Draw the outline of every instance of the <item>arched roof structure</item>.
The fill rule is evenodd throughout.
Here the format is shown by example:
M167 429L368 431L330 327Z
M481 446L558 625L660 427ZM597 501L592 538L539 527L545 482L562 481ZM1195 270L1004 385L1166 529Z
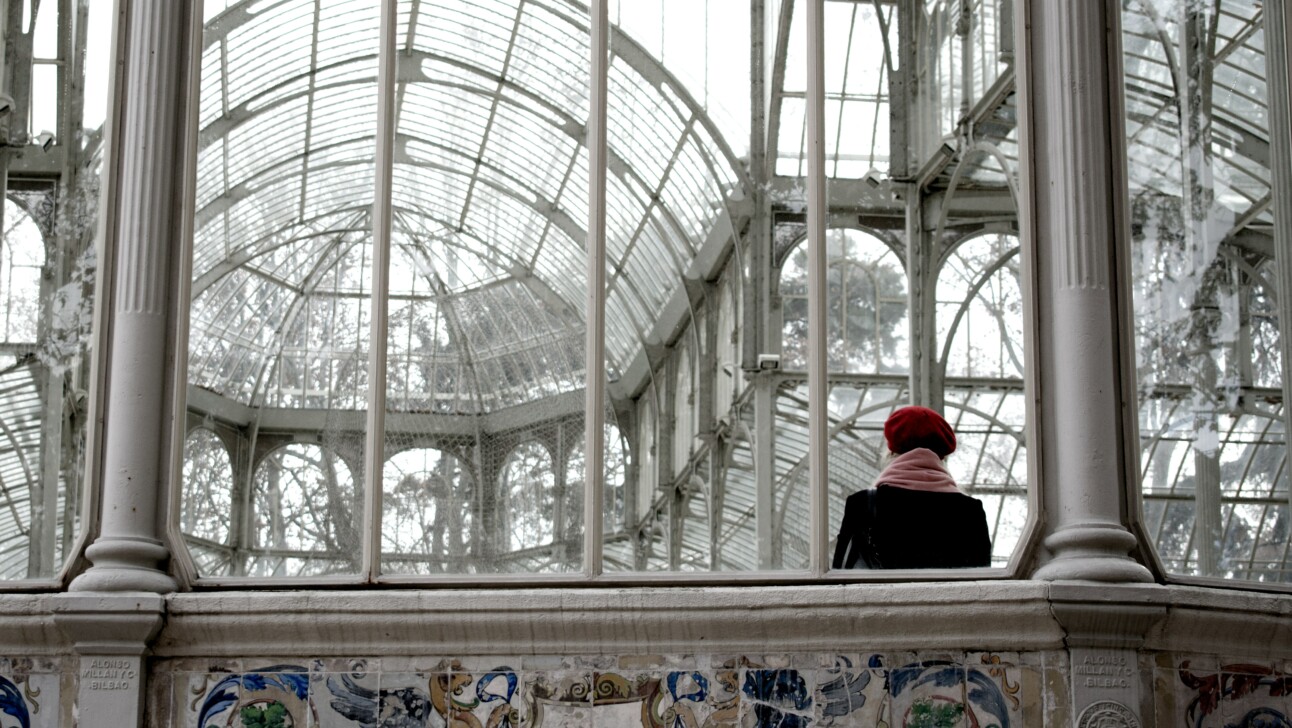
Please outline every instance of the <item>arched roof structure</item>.
M400 18L390 315L391 409L480 414L582 387L587 156L583 144L587 99L587 20L584 6L564 0L482 1L470 4L403 3ZM205 36L193 258L191 383L250 406L362 408L368 330L376 105L377 16L371 2L298 3L248 0L209 20ZM656 326L702 248L729 245L748 185L742 166L680 82L620 31L610 41L607 350L610 369L625 371L656 336Z

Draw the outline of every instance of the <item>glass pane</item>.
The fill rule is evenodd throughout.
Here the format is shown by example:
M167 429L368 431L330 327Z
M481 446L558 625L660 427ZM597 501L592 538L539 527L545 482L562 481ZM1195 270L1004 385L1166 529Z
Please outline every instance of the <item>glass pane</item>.
M718 454L727 448L735 387L732 379L742 376L731 339L737 327L735 300L720 301L720 289L741 292L745 273L739 262L747 190L744 160L750 141L749 5L738 0L626 0L611 3L608 133L609 156L606 325L608 434L603 488L607 499L603 555L606 571L705 571L715 568L717 530L712 510L729 462ZM714 381L723 365L727 386L720 392Z
M210 9L203 45L190 318L187 407L192 417L217 420L237 429L230 450L249 453L228 484L186 478L181 512L201 501L228 497L202 490L227 486L234 495L230 527L219 545L229 553L225 560L196 559L202 576L302 576L360 571L363 454L371 309L373 164L376 105L377 4L347 0L286 0L253 11ZM211 534L186 531L196 554Z
M1146 530L1168 572L1259 581L1292 582L1289 566L1288 484L1281 332L1277 256L1287 253L1275 237L1287 191L1272 189L1271 166L1288 162L1272 158L1262 5L1231 0L1210 3L1164 0L1148 5L1129 3L1122 13L1132 236L1131 258L1138 375L1142 478Z
M828 318L827 365L829 371L843 373L905 373L909 371L908 321L907 316L908 299L906 275L899 256L877 236L859 230L835 228L827 231L826 309ZM805 241L795 247L782 265L780 284L782 307L782 367L791 370L806 371L808 346L807 245Z
M883 435L884 420L897 408L916 402L941 413L957 433L957 449L941 463L961 492L980 501L992 543L991 566L1005 566L1021 538L1028 511L1023 384L1023 305L1019 275L1016 197L1017 153L1012 69L1012 4L1006 0L923 0L910 6L911 23L899 29L897 4L825 2L826 172L832 225L853 216L865 229L836 228L826 231L827 356L830 388L827 502L831 556L842 534L846 499L881 484L894 457ZM785 245L779 231L782 366L793 371L807 367L807 244ZM798 406L806 419L807 387L796 381L793 389L781 389L778 413ZM797 452L789 435L776 446L778 460ZM922 185L895 186L893 178L922 176ZM806 462L792 470L793 478L806 479ZM781 227L787 236L792 228L787 214ZM972 131L964 133L966 117L973 117Z
M111 68L107 45L111 32L76 34L77 26L111 28L111 11L105 2L90 8L52 3L41 5L32 38L37 56L51 62L36 64L11 55L8 70L14 80L25 76L34 82L13 85L14 107L6 117L14 162L21 159L22 173L8 176L0 219L0 485L0 580L53 578L63 566L78 534L86 460L87 391L93 389L89 354L94 336L92 325L98 275L98 258L95 246L101 174L106 155L103 128ZM74 15L61 24L70 35L60 47L60 12L67 9ZM71 57L61 57L59 47L71 48Z
M587 154L583 141L587 109L589 50L586 12L515 0L481 0L471 3L404 2L399 2L398 154L395 158L387 378L382 572L390 574L579 572L582 568L582 432L584 419L587 180ZM396 461L430 449L453 461L414 478Z
M211 422L193 429L185 440L183 458L183 493L181 497L180 528L187 538L190 549L201 573L219 573L226 570L233 554L229 538L231 527L230 514L234 512L234 502L237 498L233 491L235 477L232 459L221 435L214 431L215 423ZM223 436L236 440L236 432L222 427Z

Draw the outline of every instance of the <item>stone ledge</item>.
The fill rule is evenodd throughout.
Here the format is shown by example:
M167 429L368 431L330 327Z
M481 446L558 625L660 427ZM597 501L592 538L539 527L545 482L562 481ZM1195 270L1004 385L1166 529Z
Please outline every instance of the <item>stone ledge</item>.
M34 656L71 654L71 644L55 623L53 613L53 594L0 594L0 655L7 656L13 655Z
M153 648L158 657L247 655L600 654L856 651L879 650L1005 650L1023 652L1063 649L1073 643L1063 621L1073 613L1111 616L1081 623L1086 633L1103 631L1114 642L1126 636L1147 651L1292 657L1292 595L1184 586L989 581L977 582L746 587L699 587L201 592L166 595L165 624ZM55 623L57 594L4 594L0 596L0 652L15 655L72 654L72 644ZM1135 620L1117 618L1122 607L1141 615Z
M1062 647L1063 635L1049 610L1045 584L1036 582L960 582L952 584L926 584L783 587L693 587L618 589L553 589L256 593L185 594L171 596L167 624L154 650L158 656L261 654L590 654L755 651L787 652L921 648L1038 650ZM281 618L292 611L309 617L297 620Z

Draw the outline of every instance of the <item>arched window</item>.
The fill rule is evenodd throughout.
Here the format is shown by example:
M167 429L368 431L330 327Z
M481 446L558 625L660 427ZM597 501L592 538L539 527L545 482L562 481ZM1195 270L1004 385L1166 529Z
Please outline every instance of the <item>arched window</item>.
M231 529L230 516L234 511L233 497L235 477L231 460L224 443L216 433L204 427L199 427L191 432L185 440L183 467L183 492L180 505L180 529L185 537L201 574L226 573L231 560Z
M345 462L331 449L316 444L292 443L271 452L258 466L252 485L252 556L246 573L259 576L297 576L336 573L356 573L360 568L360 521L362 509L355 480Z
M500 488L505 506L503 511L506 522L504 532L506 550L521 551L551 544L555 537L556 513L555 470L550 452L539 442L527 441L514 448L504 463L500 476Z
M618 537L625 529L625 484L627 476L627 444L620 430L615 424L607 422L604 429L604 451L603 460L605 472L603 504L603 530L607 538ZM581 434L578 441L572 448L566 461L566 511L567 533L571 533L571 538L577 538L581 531L583 507L583 494L587 481L585 450L585 442ZM572 523L578 529L570 529Z
M419 448L399 452L386 461L383 474L382 540L384 571L395 573L429 573L462 571L459 565L473 549L475 522L472 501L472 480L460 460L453 455L434 448Z
M1021 378L1024 370L1022 297L1019 279L1018 238L1009 234L984 234L961 242L953 251L939 272L937 287L937 325L940 356L947 376L1002 378Z
M899 257L877 237L858 230L837 228L827 231L827 273L826 288L828 369L833 372L860 373L904 373L909 371L907 279ZM779 291L782 301L783 367L802 371L807 366L808 296L807 245L805 240L794 248L782 266Z

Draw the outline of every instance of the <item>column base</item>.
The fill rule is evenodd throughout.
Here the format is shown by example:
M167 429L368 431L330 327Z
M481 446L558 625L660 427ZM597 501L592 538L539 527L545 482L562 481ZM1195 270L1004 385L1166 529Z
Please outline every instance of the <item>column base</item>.
M1047 581L1085 581L1147 583L1155 580L1147 568L1129 557L1130 550L1136 546L1136 538L1120 524L1087 522L1066 527L1047 536L1043 544L1053 553L1053 558L1035 571L1032 578Z
M169 554L166 548L157 540L133 537L101 537L87 548L86 553L93 566L73 580L69 586L70 592L147 592L155 594L163 594L178 591L178 584L171 576L157 568L157 564L168 558Z

